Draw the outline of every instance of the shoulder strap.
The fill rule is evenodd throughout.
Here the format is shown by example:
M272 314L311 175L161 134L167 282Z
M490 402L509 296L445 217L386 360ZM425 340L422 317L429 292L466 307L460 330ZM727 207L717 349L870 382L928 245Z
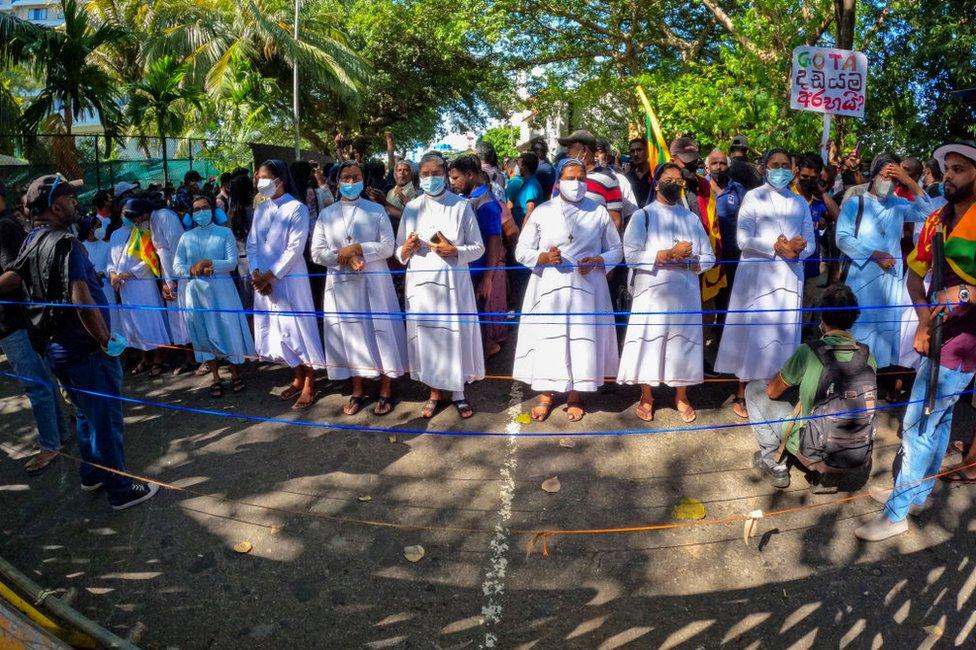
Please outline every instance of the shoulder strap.
M855 224L855 229L854 234L855 238L859 235L859 231L861 224L863 216L864 208L864 198L863 194L858 196L858 207L856 215Z

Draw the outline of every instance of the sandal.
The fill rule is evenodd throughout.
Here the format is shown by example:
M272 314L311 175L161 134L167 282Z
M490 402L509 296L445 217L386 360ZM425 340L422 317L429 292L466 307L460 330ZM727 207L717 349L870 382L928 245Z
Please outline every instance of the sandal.
M553 401L551 398L547 400L540 399L539 403L531 409L530 414L532 420L539 422L544 422L549 416L553 407Z
M61 455L56 451L41 451L36 454L25 464L25 469L29 475L38 475L46 470Z
M650 403L639 402L635 410L637 417L643 421L650 422L654 420L654 404L652 400Z
M197 369L195 372L195 376L203 376L211 372L209 362L203 362Z
M421 412L421 416L426 419L432 418L435 414L440 404L438 400L429 399L422 408Z
M388 414L393 410L393 404L391 396L387 396L379 395L376 405L373 410L374 415L381 416Z
M172 375L177 376L189 371L194 367L188 363L183 363L174 368Z
M303 387L299 386L296 386L292 384L278 394L279 399L283 401L289 401L301 393Z
M222 382L218 382L213 383L210 387L210 396L215 399L223 397L223 393Z
M348 416L352 416L359 413L367 399L365 395L358 396L354 395L349 398L347 405L343 407L343 413Z
M320 394L320 390L315 390L312 395L308 400L301 399L301 398L292 405L292 410L305 410L313 405Z
M232 393L238 393L242 392L245 388L245 384L242 378L232 378Z
M159 377L163 373L163 368L162 364L158 363L153 363L149 371L148 377L153 378Z
M688 405L688 408L683 411L679 409L678 410L679 415L683 423L691 423L695 421L697 417L697 414L695 410L692 406Z
M473 416L474 412L470 404L465 400L465 399L453 401L453 404L456 408L460 417L463 419L467 419Z
M744 397L736 397L732 399L731 405L731 409L736 416L743 419L748 419L748 414Z
M573 403L568 403L565 409L569 422L578 422L582 420L585 414L585 410L580 402L575 402Z

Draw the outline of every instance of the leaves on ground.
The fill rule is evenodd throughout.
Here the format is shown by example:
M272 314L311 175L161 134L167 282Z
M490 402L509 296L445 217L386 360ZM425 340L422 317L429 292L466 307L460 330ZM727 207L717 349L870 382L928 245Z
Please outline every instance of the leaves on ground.
M404 546L403 553L404 557L409 561L415 563L420 561L425 556L425 550L421 545Z
M541 487L542 490L549 493L555 493L559 492L561 488L561 484L558 477L552 477L542 482Z
M233 550L238 553L243 554L247 554L252 550L253 546L251 542L247 541L243 541L233 546Z
M677 520L699 520L705 518L706 514L705 506L701 501L691 498L685 497L672 509L672 517Z

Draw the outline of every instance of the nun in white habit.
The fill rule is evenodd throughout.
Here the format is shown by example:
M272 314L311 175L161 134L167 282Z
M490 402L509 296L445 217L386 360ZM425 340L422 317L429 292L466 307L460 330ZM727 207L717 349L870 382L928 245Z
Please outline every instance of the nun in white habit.
M329 377L334 380L352 379L352 394L344 409L346 416L358 413L367 399L363 378L380 378L379 400L372 411L377 415L385 415L392 410L392 380L408 370L405 329L387 261L394 253L395 243L390 219L382 206L360 197L364 188L362 167L352 160L341 164L337 175L341 200L322 210L314 226L311 247L311 259L328 269L324 290L324 345Z
M293 371L293 382L278 396L285 401L298 397L292 409L305 409L313 405L316 395L313 366L321 367L325 365L306 265L303 254L309 231L307 207L296 198L297 192L286 164L280 160L267 160L260 166L256 175L258 192L267 199L256 207L246 245L247 259L254 288L254 340L257 353L261 358L287 364Z
M515 254L517 261L533 270L526 289L516 348L513 377L542 393L530 416L537 421L544 421L552 410L554 393L567 393L567 416L570 421L579 421L585 413L579 392L595 392L607 376L615 376L618 368L618 354L613 311L606 275L622 258L621 240L607 209L586 197L586 169L578 159L564 159L557 168L557 196L537 207L521 232Z
M802 307L804 276L803 261L815 251L816 242L809 206L805 199L789 190L793 177L791 157L784 149L772 149L765 155L766 183L745 195L738 215L737 244L742 252L730 298L729 309L715 364L716 372L734 374L739 380L736 396L732 403L732 411L741 418L749 418L744 398L746 383L753 380L767 380L774 377L800 344L804 312L799 311Z
M422 408L421 415L426 419L434 416L445 392L449 392L461 418L470 418L474 412L464 395L464 385L484 378L484 356L476 302L468 265L482 256L485 249L474 212L468 201L446 189L447 163L439 154L428 154L421 159L419 169L420 187L424 194L412 200L404 207L398 230L396 256L407 268L405 287L407 344L411 377L431 387L429 399Z
M687 396L687 387L703 382L703 337L702 316L699 312L702 308L698 275L713 267L715 260L714 252L700 219L680 203L683 182L680 166L668 162L657 169L655 201L632 215L624 234L623 245L625 259L633 269L632 292L634 296L617 378L619 384L641 384L641 398L635 412L642 421L652 421L654 413L652 387L662 383L676 388L676 407L683 421L690 424L697 416Z
M143 199L127 199L122 211L122 226L111 233L109 241L109 256L107 269L112 287L119 292L121 305L112 321L113 332L122 334L127 340L130 347L144 351L143 359L130 371L132 375L139 375L148 368L150 377L159 376L162 372L158 348L169 345L171 341L164 318L163 303L158 286L158 272L129 249L135 229L142 230L141 236L149 239L151 205ZM157 258L154 265L160 266ZM149 255L156 256L150 250Z

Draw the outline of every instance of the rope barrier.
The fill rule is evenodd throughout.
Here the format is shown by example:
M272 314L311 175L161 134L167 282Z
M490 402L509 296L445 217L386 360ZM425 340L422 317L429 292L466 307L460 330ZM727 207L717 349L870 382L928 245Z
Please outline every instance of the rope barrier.
M312 428L403 435L430 435L452 437L517 437L534 438L567 437L598 437L648 435L724 430L759 425L780 425L828 417L840 417L896 408L926 401L925 399L912 400L830 414L801 416L752 422L748 421L729 423L658 429L627 429L575 432L568 431L552 432L521 432L517 434L498 432L443 430L372 427L357 425L258 416L176 405L66 386L67 391L139 405L161 408L180 412L265 423L304 426ZM25 381L37 383L56 389L55 385L45 379L25 376L1 370L0 375ZM974 389L940 396L938 398L957 397L976 393Z

